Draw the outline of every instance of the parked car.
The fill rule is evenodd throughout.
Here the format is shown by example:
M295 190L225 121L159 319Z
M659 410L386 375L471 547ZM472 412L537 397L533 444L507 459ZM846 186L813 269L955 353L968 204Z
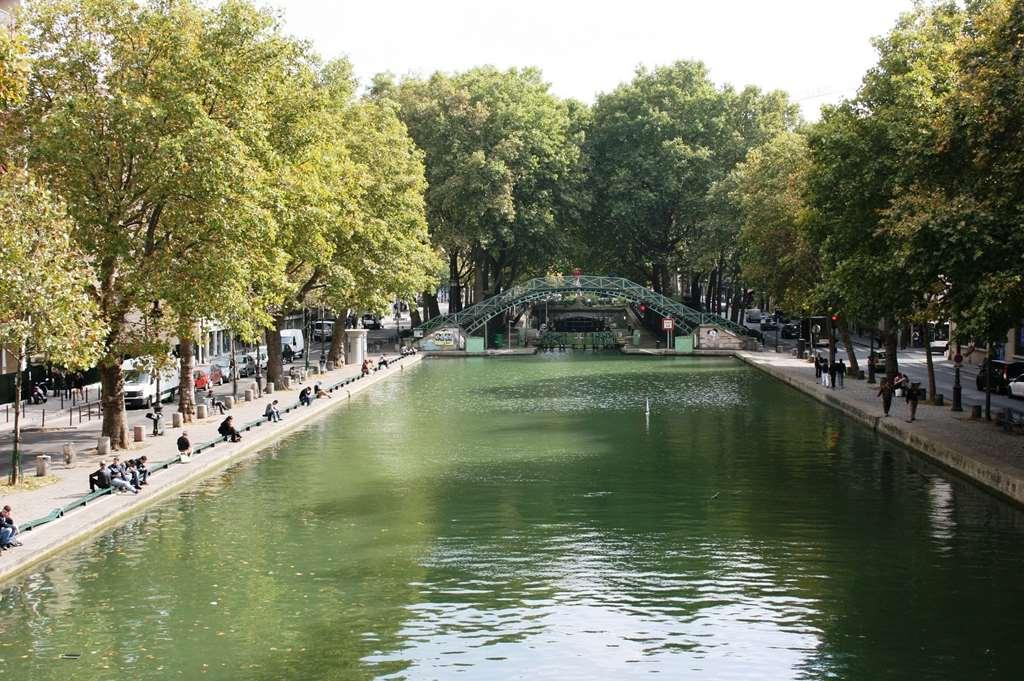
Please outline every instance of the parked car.
M745 320L746 324L760 324L762 320L762 314L760 309L752 308L745 311Z
M1024 374L1023 374L1009 382L1009 396L1017 398L1024 398Z
M361 322L364 329L379 330L383 328L378 316L373 314L368 313L361 316Z
M178 385L178 374L174 368L169 368L159 371L155 371L144 367L134 360L127 360L122 366L124 370L124 399L126 407L143 407L148 408L159 401L166 401L174 398ZM159 378L159 394L156 388Z
M762 319L761 326L761 331L774 331L779 329L778 323L771 317L767 317Z
M208 372L200 368L193 371L194 388L197 390L208 390L211 386L211 382Z
M979 391L984 391L986 387L986 371L989 371L991 391L1002 394L1007 393L1011 381L1024 374L1024 362L1008 362L1004 360L986 360L981 363L976 379L976 386Z
M798 339L800 336L800 328L798 324L792 323L787 323L782 326L781 331L781 337L784 339Z

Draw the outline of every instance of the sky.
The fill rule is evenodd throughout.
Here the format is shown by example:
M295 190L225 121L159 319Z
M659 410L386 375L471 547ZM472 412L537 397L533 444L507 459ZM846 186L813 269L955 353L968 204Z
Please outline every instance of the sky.
M629 80L639 65L654 66L688 58L704 61L716 83L787 90L809 119L816 120L821 103L835 102L854 93L864 72L877 61L871 38L888 32L899 15L912 7L912 0L633 0L629 2L601 0L266 0L266 4L281 11L288 32L311 42L323 57L348 56L364 85L375 74L387 70L399 75L458 71L485 64L502 68L539 66L555 94L592 103L598 94Z

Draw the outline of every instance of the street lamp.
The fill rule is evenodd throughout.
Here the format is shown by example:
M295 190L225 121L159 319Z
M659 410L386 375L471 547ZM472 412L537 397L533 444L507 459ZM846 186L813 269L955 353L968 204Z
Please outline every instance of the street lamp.
M875 330L873 327L869 339L868 375L868 383L872 384L876 383L876 361L874 349L875 337Z
M303 314L304 326L306 337L311 339L311 317L309 314L308 308L303 308ZM303 347L304 360L304 369L308 374L309 366L309 347L307 346Z

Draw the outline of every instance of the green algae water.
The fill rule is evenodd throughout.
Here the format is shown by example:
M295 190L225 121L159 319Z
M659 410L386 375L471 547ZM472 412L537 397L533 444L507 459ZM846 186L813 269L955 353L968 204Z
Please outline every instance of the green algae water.
M526 359L427 361L373 388L249 460L4 586L0 616L0 677L35 681L131 679L732 679L967 680L1020 678L1024 608L1024 519L1021 514L762 374L731 360L642 359L570 354Z

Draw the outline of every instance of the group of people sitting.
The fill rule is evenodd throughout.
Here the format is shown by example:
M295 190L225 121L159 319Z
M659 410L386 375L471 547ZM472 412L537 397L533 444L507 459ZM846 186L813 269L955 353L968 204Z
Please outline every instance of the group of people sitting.
M111 488L119 492L131 492L137 494L141 491L141 487L148 484L148 478L149 472L147 466L148 459L145 455L135 459L129 459L122 463L119 457L114 457L112 462L108 466L104 461L100 461L98 469L89 475L90 493L100 489L107 489Z
M18 528L12 517L12 510L10 505L4 505L2 510L0 510L0 550L5 550L23 545L17 538L18 532Z
M327 398L331 398L332 396L324 390L318 381L313 388L307 386L300 391L299 398L300 405L305 406L311 406L313 399ZM280 416L278 416L278 420L280 420Z

